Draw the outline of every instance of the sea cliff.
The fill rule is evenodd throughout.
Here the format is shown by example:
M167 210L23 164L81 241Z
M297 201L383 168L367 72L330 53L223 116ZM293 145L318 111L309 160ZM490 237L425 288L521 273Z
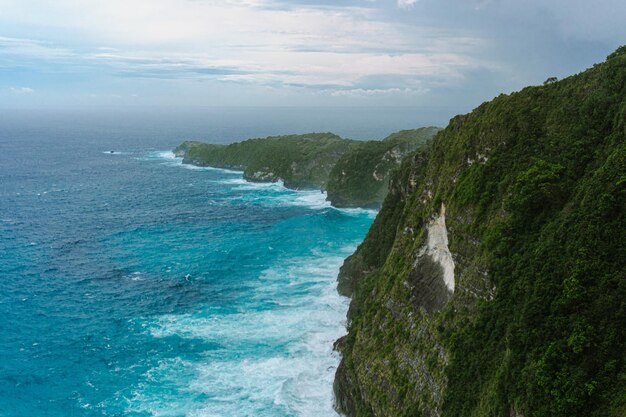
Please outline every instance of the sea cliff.
M407 416L616 417L626 415L626 252L626 47L621 47L604 62L578 75L493 99L468 114L454 117L432 142L407 157L391 179L386 199L363 244L343 263L338 284L339 292L353 297L348 315L348 334L335 344L343 356L334 384L337 408L347 416Z
M400 131L393 134L380 141L370 141L360 142L352 149L344 154L336 163L330 173L327 185L328 199L335 207L366 207L379 208L387 193L391 173L400 166L401 162L404 157L427 143L441 129L434 127L426 127L417 129Z
M277 136L257 139L252 139L228 145L207 144L195 141L185 141L174 150L175 155L183 158L183 163L204 166L241 170L246 180L256 182L271 182L282 181L286 187L296 189L319 189L327 192L328 199L335 207L359 207L378 208L387 194L390 172L399 167L404 156L426 144L439 129L433 127L399 131L380 141L360 141L345 139L331 133L314 133L302 135Z

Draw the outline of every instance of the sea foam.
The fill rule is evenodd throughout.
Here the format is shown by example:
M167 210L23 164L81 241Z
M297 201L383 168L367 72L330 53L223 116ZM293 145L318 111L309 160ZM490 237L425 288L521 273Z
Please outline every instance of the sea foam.
M273 182L251 182L241 177L239 178L231 178L216 180L217 183L231 187L235 190L242 191L261 191L265 190L279 192L275 195L249 195L246 199L257 201L263 200L267 203L275 205L296 206L309 208L314 210L327 209L334 209L340 211L345 214L360 216L365 214L371 219L375 218L378 211L373 209L355 208L334 208L328 200L326 191L314 190L296 190L285 187L284 182L280 180ZM241 171L209 167L202 167L190 164L182 164L183 158L177 157L172 151L158 151L150 154L147 159L163 159L172 163L171 165L182 167L186 169L202 171L219 171L231 174L241 175Z
M147 371L155 384L162 384L165 380L174 387L185 388L191 396L207 398L202 403L190 408L189 401L174 399L165 415L228 416L296 415L305 417L336 416L333 406L332 383L339 358L332 348L333 342L344 334L348 300L338 295L335 289L335 278L344 256L350 253L353 248L349 247L335 253L318 253L312 256L280 260L276 266L262 272L249 300L240 311L225 315L223 311L207 311L182 315L165 315L145 322L147 331L154 338L177 337L192 340L201 340L219 345L220 349L207 353L203 361L192 363L172 360ZM147 385L143 390L137 390L135 398L131 399L128 411L146 410L162 404L162 399L151 395Z

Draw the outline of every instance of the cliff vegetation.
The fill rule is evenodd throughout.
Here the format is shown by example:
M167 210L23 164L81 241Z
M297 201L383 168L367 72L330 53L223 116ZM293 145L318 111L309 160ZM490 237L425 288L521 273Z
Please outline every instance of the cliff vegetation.
M283 181L286 187L297 189L313 188L327 191L329 200L337 207L379 207L388 191L388 184L391 171L399 166L403 157L426 143L439 129L431 127L398 132L391 135L382 141L359 141L344 139L331 133L314 133L302 135L279 136L248 140L228 145L207 144L195 141L184 142L175 149L175 154L184 158L182 162L196 165L241 170L245 179L256 182L268 182Z
M626 124L626 47L621 47L603 63L569 78L498 97L455 119L429 143L409 156L392 178L384 204L364 242L344 264L339 279L339 291L353 297L349 313L349 334L335 344L344 355L334 384L337 407L348 416L620 417L626 415Z
M337 161L330 174L327 189L329 201L336 207L368 207L379 208L388 191L388 186L391 172L399 167L403 158L430 140L441 129L434 127L427 127L418 129L398 131L381 141L371 141L361 142L353 149L346 153Z

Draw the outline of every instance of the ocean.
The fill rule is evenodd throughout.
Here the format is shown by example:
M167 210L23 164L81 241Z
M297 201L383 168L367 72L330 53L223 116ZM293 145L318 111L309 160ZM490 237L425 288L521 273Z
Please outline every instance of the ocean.
M336 416L332 406L332 383L339 357L332 349L333 342L345 332L345 317L349 300L336 294L336 276L343 259L351 254L364 237L376 213L372 211L332 209L320 191L292 191L279 184L250 184L237 172L183 165L170 151L185 138L220 143L267 135L330 130L351 138L380 138L403 127L420 127L411 111L367 114L357 109L333 110L287 109L283 112L260 109L214 109L189 113L157 111L103 112L5 111L0 118L0 416Z

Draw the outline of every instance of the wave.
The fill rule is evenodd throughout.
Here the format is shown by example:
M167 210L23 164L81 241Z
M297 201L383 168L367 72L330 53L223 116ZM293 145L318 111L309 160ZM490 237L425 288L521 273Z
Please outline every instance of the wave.
M156 154L156 156L164 159L174 159L178 160L179 158L182 162L182 158L176 156L174 152L172 151L157 151Z
M202 171L217 171L225 173L232 174L241 175L242 171L238 171L229 169L212 167L206 166L200 166L189 164L183 164L182 161L183 158L176 158L180 160L181 161L177 164L179 165L183 168L191 170Z
M376 217L379 211L377 209L357 208L338 208L334 207L334 209L348 215L352 215L357 216L366 215L368 218L373 219Z
M235 190L244 191L275 192L272 194L265 193L251 196L252 200L262 200L271 205L307 207L311 209L324 209L333 208L327 198L326 193L318 190L296 190L285 187L284 182L279 180L275 182L254 182L248 181L243 178L233 178L216 181L217 183L230 186Z
M274 194L255 194L247 196L248 200L259 202L263 204L309 208L313 210L325 210L332 209L347 215L356 216L365 215L373 220L379 211L373 209L357 208L335 208L327 199L327 192L318 190L296 190L285 187L284 182L280 180L275 182L253 182L240 177L238 178L227 178L216 180L215 183L228 186L234 190L241 191L274 192ZM183 157L177 157L172 151L155 151L140 159L149 160L162 160L167 164L191 170L202 171L217 171L229 174L241 175L242 171L210 167L204 167L182 163Z
M284 199L284 204L294 206L307 207L313 209L328 209L332 208L331 203L327 200L327 196L325 192L316 190L311 190L307 191L294 191L289 197Z
M243 177L239 178L234 178L215 181L217 183L230 186L237 190L266 190L285 191L290 190L285 187L283 181L269 182L255 182L247 181Z
M162 160L165 164L184 168L185 169L200 171L215 171L224 172L224 173L241 175L241 171L234 170L230 169L220 168L205 166L199 166L191 164L183 164L183 158L176 156L174 152L170 151L153 151L147 154L149 155L137 159L146 160Z
M245 416L254 415L296 415L305 417L338 416L333 407L332 382L340 358L332 349L334 341L345 334L345 318L349 300L338 295L335 288L335 279L343 258L355 248L351 246L332 253L321 252L307 256L277 261L277 265L260 273L256 287L246 293L245 300L239 308L232 311L207 307L203 312L179 315L164 315L144 323L147 333L154 338L176 337L218 344L220 349L207 353L203 360L189 361L177 358L162 362L145 374L146 381L130 401L128 412L161 409L165 414ZM152 388L162 385L165 380L168 386L193 398L204 398L190 407L189 398L173 397L166 406L163 397Z
M117 151L111 150L109 151L102 151L103 154L112 155L127 155L131 154L131 152L121 151Z

